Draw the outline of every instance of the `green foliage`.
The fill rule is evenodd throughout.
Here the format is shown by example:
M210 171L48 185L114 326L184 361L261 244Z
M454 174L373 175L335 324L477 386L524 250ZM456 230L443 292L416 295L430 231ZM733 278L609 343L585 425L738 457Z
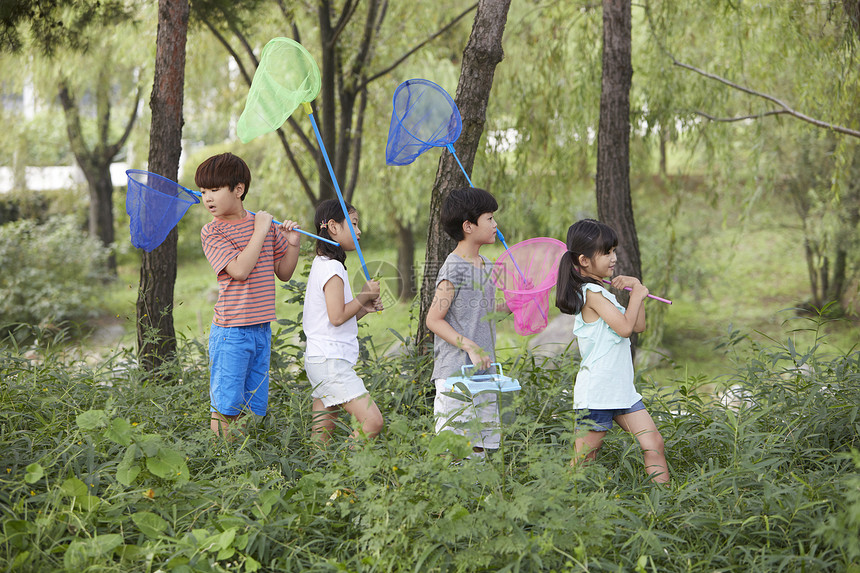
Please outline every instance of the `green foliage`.
M21 219L28 219L36 221L40 220L45 216L48 206L48 202L44 194L28 192L20 192L18 193L11 193L0 196L0 225Z
M105 271L108 251L95 239L86 236L75 223L73 218L60 216L49 219L43 226L28 219L0 226L0 265L4 270L0 279L0 290L4 293L0 301L0 315L8 327L9 323L43 324L76 320L84 317L92 307L92 298L100 293L100 283L107 278Z
M673 482L668 489L648 483L636 441L620 432L610 432L596 464L571 469L571 384L578 365L570 356L553 363L527 353L505 366L524 386L514 402L516 417L505 416L503 447L483 461L452 458L470 451L460 436L434 435L427 397L428 360L410 355L383 359L370 349L359 370L386 417L386 429L376 441L351 444L346 439L352 428L344 417L331 444L323 449L310 440L310 388L286 329L273 346L284 351L274 361L269 415L250 419L234 442L214 441L208 428L206 355L201 345L186 340L167 372L172 384L155 384L122 351L93 366L48 350L36 361L5 350L0 356L0 447L4 453L0 492L0 568L17 570L184 571L342 570L351 571L721 571L786 570L844 571L858 565L860 454L860 353L828 356L817 345L800 349L791 342L762 348L737 332L724 343L738 366L717 399L703 389L716 381L681 378L676 392L645 388L647 403L664 436Z

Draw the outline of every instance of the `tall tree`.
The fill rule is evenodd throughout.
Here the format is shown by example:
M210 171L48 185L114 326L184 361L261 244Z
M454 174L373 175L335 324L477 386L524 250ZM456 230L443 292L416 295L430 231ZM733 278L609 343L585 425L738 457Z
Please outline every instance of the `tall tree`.
M79 102L73 93L67 78L62 78L59 83L59 98L65 114L67 132L72 151L87 181L90 195L89 214L89 232L91 236L98 237L105 246L110 246L114 242L113 189L110 166L117 159L124 147L136 120L140 94L139 89L134 98L131 111L120 136L112 141L110 132L112 103L111 102L111 61L106 58L100 62L95 92L96 116L97 128L95 141L88 145L84 135ZM116 274L116 254L111 253L108 263L110 273Z
M136 120L140 93L136 85L132 89L136 92L129 102L128 117L116 136L111 133L111 112L117 102L126 97L127 82L116 79L132 66L118 64L123 58L114 57L125 47L117 47L133 30L125 26L132 21L133 2L119 0L70 2L66 0L53 0L38 5L11 0L0 15L0 39L5 50L18 50L23 44L21 29L29 25L30 33L22 35L49 60L50 92L48 102L58 97L65 115L68 138L72 152L87 181L90 196L89 215L89 233L108 247L114 242L113 191L109 166L121 155ZM95 137L89 138L85 134L89 116L95 117ZM116 273L116 260L113 252L108 259L109 271ZM36 73L31 65L28 70L32 75ZM76 93L86 93L80 99ZM95 70L94 74L88 73L90 68ZM107 27L113 33L105 33Z
M722 25L713 29L707 45L689 41L691 30L713 20L701 6L673 3L645 7L649 29L664 58L680 81L675 80L673 95L678 113L694 117L712 155L711 178L722 181L718 193L725 196L733 186L742 190L741 203L755 206L759 194L785 193L781 198L795 205L810 281L810 305L820 308L832 302L847 302L860 259L858 244L858 189L853 179L856 172L857 110L860 99L860 75L857 64L859 0L814 3L792 0L779 3L726 3ZM737 167L748 164L755 174L753 184L748 170ZM778 115L794 121L773 122ZM809 125L818 129L818 135L808 133ZM714 45L722 48L714 59Z
M466 171L471 173L479 142L483 133L486 120L486 112L496 67L503 60L502 40L511 0L480 0L472 31L463 54L463 61L455 101L460 111L463 127L461 134L454 148ZM424 351L429 332L425 324L425 319L435 291L435 280L442 263L455 246L453 240L445 234L440 225L441 204L452 190L468 184L452 154L444 152L439 161L436 177L430 199L430 221L424 267L424 275L420 299L419 323L416 338L416 343L420 351Z
M329 154L337 180L346 199L353 202L359 181L366 118L369 113L369 89L376 82L390 79L395 70L420 50L449 31L477 7L477 3L467 6L451 17L436 4L433 9L436 19L422 18L421 40L397 53L391 47L395 37L402 38L402 26L384 26L393 15L395 22L415 16L416 7L403 4L392 6L388 0L348 1L341 4L327 0L322 0L306 14L277 2L279 17L295 39L303 43L318 59L321 75L321 92L313 104L324 144ZM244 81L250 86L258 62L253 38L241 24L247 19L249 7L259 11L264 3L254 0L243 3L225 3L220 0L194 2L195 14L222 44L237 64ZM277 130L277 136L286 158L304 195L312 206L335 196L334 187L315 139L307 122L289 118L284 126ZM405 281L401 289L403 297L415 291L411 280L414 251L414 225L403 222L393 235L398 245L398 267ZM384 52L388 60L380 62L379 52ZM306 22L309 17L315 22L311 27ZM435 22L428 32L427 21ZM312 157L313 161L303 161L302 157ZM309 32L306 39L305 28L316 32Z
M632 60L632 20L630 0L603 0L603 56L600 108L597 142L597 164L596 193L599 219L618 232L619 240L617 270L619 274L642 278L641 260L630 189L630 94L633 73Z
M152 113L148 165L150 171L175 181L178 177L183 119L183 94L189 9L188 0L159 0L154 82L150 103ZM175 355L176 343L172 312L177 265L177 232L174 227L161 245L149 253L142 254L137 305L137 336L139 357L145 368L152 372Z

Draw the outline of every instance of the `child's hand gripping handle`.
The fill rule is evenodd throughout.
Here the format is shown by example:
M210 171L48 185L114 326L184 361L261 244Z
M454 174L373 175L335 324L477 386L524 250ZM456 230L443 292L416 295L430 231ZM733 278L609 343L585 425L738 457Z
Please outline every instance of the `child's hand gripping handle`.
M649 293L646 297L671 305L672 301L667 299L656 296ZM624 287L624 290L628 291L632 291L632 288L628 287ZM604 279L602 281L608 284L611 284L611 281Z

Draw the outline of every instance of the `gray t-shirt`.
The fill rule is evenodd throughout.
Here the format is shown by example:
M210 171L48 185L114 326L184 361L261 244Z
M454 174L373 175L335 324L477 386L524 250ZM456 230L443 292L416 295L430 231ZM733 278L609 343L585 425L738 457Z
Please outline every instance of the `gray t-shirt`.
M455 289L454 297L445 319L456 332L473 341L485 351L495 362L495 322L485 317L495 311L495 286L491 277L492 263L481 254L484 265L480 268L451 252L440 269L436 281L436 287L444 280L450 281ZM460 375L462 366L471 363L467 352L435 336L434 345L434 368L431 380ZM470 375L484 372L467 369L466 373Z

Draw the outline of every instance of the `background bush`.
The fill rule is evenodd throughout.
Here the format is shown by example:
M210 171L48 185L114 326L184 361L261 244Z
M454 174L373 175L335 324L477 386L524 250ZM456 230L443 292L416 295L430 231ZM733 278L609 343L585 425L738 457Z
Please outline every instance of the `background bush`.
M71 216L54 216L41 225L31 220L22 220L0 226L0 290L0 316L5 324L14 323L40 324L59 323L81 319L87 316L89 310L96 307L92 300L102 291L100 287L107 278L105 271L108 252L98 240L86 236Z

